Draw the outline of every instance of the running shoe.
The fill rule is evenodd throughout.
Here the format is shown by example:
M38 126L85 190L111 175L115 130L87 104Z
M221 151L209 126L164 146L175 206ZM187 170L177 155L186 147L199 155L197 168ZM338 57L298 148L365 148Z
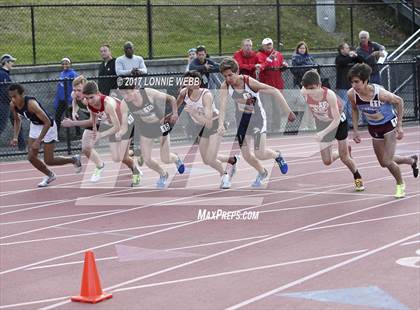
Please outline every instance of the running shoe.
M82 170L81 156L80 155L76 155L72 157L73 161L74 161L73 164L74 165L76 174L79 174Z
M165 175L159 177L159 179L157 183L156 182L156 187L159 188L165 188L166 184L167 181L169 176L168 172L166 172Z
M229 176L227 173L224 173L221 179L221 183L220 188L223 189L229 189L231 186L231 184Z
M177 166L177 171L181 174L183 174L185 171L185 166L183 162L177 154L176 153L177 158L175 162L176 168Z
M265 172L258 174L256 179L252 184L251 186L255 188L261 187L263 182L268 176L268 172L265 168L264 171Z
M278 152L279 154L277 158L275 160L279 167L282 174L286 174L288 171L288 165L284 158L282 157L280 152Z
M101 177L101 175L104 169L105 164L103 162L102 167L96 167L93 174L90 179L90 182L95 183L99 181Z
M38 187L46 187L52 182L55 180L56 180L56 175L52 172L51 171L51 175L47 176L44 177L42 181L38 184Z
M361 178L356 179L354 180L355 188L356 191L364 191L365 188L364 187L363 182Z
M405 196L405 184L403 183L401 184L397 184L396 188L396 192L394 196L396 198L404 198Z
M414 160L414 162L411 166L413 171L413 174L414 178L417 178L419 173L419 169L417 164L418 162L418 157L417 155L414 155L410 157Z
M132 178L131 188L132 187L136 187L140 186L141 179L143 175L144 174L140 171L137 172L139 173L133 173Z

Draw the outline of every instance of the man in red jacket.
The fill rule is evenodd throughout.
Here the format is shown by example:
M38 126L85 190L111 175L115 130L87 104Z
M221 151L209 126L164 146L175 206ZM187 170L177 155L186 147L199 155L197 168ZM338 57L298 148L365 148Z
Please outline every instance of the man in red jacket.
M257 71L257 76L259 70L259 80L264 83L274 87L280 90L284 89L284 82L282 78L282 73L281 71L283 68L288 66L284 59L283 55L278 51L273 48L273 41L269 38L265 38L262 42L262 50L257 53L258 63L259 65Z
M257 77L259 77L259 81L274 87L278 89L282 92L284 88L284 82L282 76L282 70L288 66L284 59L283 55L278 51L273 48L273 42L271 38L265 38L262 42L262 49L257 54L258 62L256 72ZM266 102L271 102L271 113L269 112L271 116L269 123L269 127L272 131L279 132L281 127L281 123L278 117L281 113L278 106L271 97L264 96L263 100Z
M254 78L256 78L255 72L257 63L258 63L257 53L256 52L252 50L252 40L250 39L244 39L242 42L242 48L234 53L234 54L233 58L238 62L240 71L240 74L248 75Z

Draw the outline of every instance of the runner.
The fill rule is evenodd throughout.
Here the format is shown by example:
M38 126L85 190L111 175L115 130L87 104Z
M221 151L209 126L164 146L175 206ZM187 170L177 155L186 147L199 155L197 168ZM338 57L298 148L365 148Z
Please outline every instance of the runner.
M216 109L211 92L205 88L200 88L202 80L201 74L197 71L187 71L184 76L184 88L181 90L177 100L177 107L185 101L185 106L184 110L190 115L193 122L199 126L199 150L204 164L208 165L218 171L221 177L221 183L220 188L227 189L231 187L231 179L236 171L237 156L230 157L218 154L219 148L223 137L217 134L217 130L219 126L219 111ZM222 163L228 163L231 165L230 173L224 170Z
M11 100L11 108L14 119L14 133L13 138L10 143L11 146L17 146L18 142L18 137L21 127L21 117L23 116L30 121L30 127L28 143L28 160L38 170L46 175L37 187L46 187L56 179L56 174L45 165L52 166L71 164L75 166L77 174L81 171L81 166L80 154L70 158L58 156L54 156L55 144L58 140L56 123L37 100L36 98L29 96L24 96L24 88L19 84L11 84L8 93ZM42 143L44 151L44 162L38 158L39 149Z
M346 116L343 112L343 105L341 101L335 93L327 88L322 86L320 76L316 70L312 70L305 72L302 78L302 87L301 91L315 120L317 133L316 135L317 139L320 144L320 151L322 160L325 165L330 165L339 158L349 169L353 173L355 188L356 191L363 191L364 189L362 178L358 170L355 162L350 155L350 147L348 143L348 126ZM332 143L336 139L338 143L338 152L333 150Z
M238 74L239 70L237 62L231 58L225 58L220 65L220 70L226 80L221 86L221 98L218 133L223 136L225 132L224 122L227 103L227 97L230 96L235 102L235 111L236 121L238 128L236 136L244 159L253 167L258 171L257 179L252 183L252 187L260 187L268 175L268 171L261 164L260 160L274 159L280 169L281 173L286 174L289 167L279 151L275 151L266 147L266 126L267 128L266 114L259 96L260 91L273 96L287 114L289 121L293 122L296 118L295 114L291 111L281 92L273 87L260 82L248 76ZM254 153L252 152L250 146L254 139Z
M361 138L358 129L359 111L365 115L368 123L368 130L372 138L373 148L381 167L387 168L396 180L396 187L395 198L401 198L405 197L405 185L398 165L403 164L411 165L414 177L417 178L419 170L417 164L418 160L418 156L414 155L410 157L406 156L395 155L396 141L403 139L403 132L402 123L404 107L404 102L402 98L388 91L376 84L369 84L369 80L372 70L367 64L356 64L350 69L348 77L349 77L352 87L348 92L348 96L352 105L353 140L357 143L361 143ZM395 116L394 107L396 108L397 113Z
M134 86L130 86L120 90L125 102L133 116L136 130L138 130L140 138L140 147L145 164L151 169L155 171L159 174L159 178L156 184L157 188L165 188L169 174L152 156L153 143L156 138L160 138L160 158L164 164L175 163L177 170L182 175L186 169L183 162L178 155L170 152L170 132L178 117L176 102L174 97L154 89L149 88L139 89L135 89ZM165 112L159 107L159 103L165 104L165 108L169 104L172 108L172 115L165 117Z

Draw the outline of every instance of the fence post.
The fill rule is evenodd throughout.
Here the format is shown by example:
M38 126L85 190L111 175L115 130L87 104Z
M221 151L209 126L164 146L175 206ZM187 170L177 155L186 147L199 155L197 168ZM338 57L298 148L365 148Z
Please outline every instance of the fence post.
M412 0L412 34L414 34L416 30L416 23L415 8L415 0Z
M218 5L218 38L219 52L219 56L223 55L222 54L222 36L221 19L221 7L222 6Z
M420 55L415 58L416 61L414 65L414 73L413 71L414 77L414 114L416 119L420 122L419 112L420 88Z
M68 105L67 101L68 85L69 79L66 78L62 80L64 85L64 100L67 106L64 114L65 114L66 117L69 117L68 112ZM70 133L70 129L68 126L66 129L66 136L67 152L70 156L71 152L71 144ZM59 128L60 130L63 128Z
M277 50L280 50L281 38L281 33L280 16L280 0L276 0L276 20L277 26L276 24L277 30Z
M32 47L33 61L33 65L37 64L36 63L36 50L35 33L35 29L34 12L34 7L32 6L30 7L31 15L31 24L32 42Z
M350 8L350 30L351 44L352 48L354 45L354 33L353 16L353 5L351 5Z
M153 59L153 39L152 20L152 7L151 0L147 0L147 18L148 36L148 57L149 59Z

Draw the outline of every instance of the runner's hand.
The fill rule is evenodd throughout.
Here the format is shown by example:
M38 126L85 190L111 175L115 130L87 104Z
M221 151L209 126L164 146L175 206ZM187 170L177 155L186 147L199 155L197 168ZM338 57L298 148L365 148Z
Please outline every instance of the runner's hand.
M68 118L64 118L62 122L61 121L61 126L66 128L74 126L73 125L73 120L72 120Z
M14 147L18 145L18 139L14 138L10 141L9 145L10 143L10 146Z
M397 126L396 129L396 137L399 141L400 140L402 139L404 135L403 128L401 126Z
M296 120L296 116L293 111L290 111L288 115L288 121L290 122L294 122Z
M218 127L217 131L220 136L224 136L224 135L226 131L225 127L222 125Z
M354 139L355 143L359 143L361 142L361 138L359 133L358 131L354 131L353 134L353 141Z

